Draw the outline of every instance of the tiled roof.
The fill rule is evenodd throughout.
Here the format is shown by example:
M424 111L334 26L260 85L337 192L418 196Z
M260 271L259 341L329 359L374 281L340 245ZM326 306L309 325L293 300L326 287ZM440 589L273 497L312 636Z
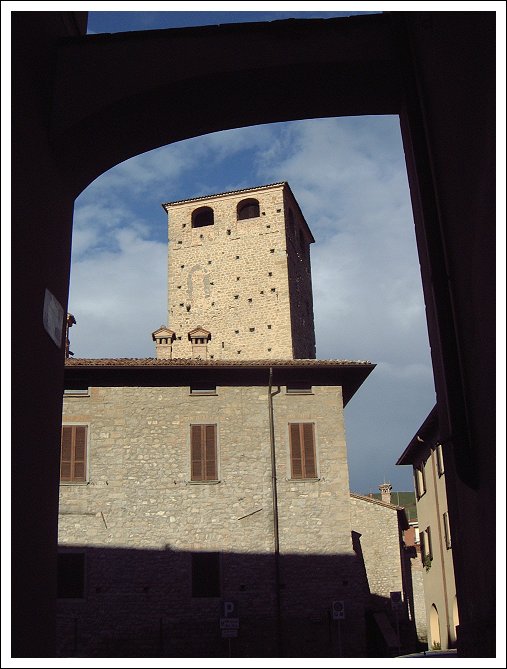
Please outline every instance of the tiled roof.
M185 367L285 367L315 367L319 368L326 367L346 367L355 366L364 367L375 366L370 361L330 360L308 359L287 359L245 360L217 360L181 359L133 358L66 358L65 367Z
M211 199L211 198L220 197L224 195L231 195L255 191L273 187L278 186L288 185L288 182L283 181L271 184L261 185L263 186L252 187L213 194L180 200L162 203L162 207L189 202Z
M396 505L389 503L387 503L373 497L365 496L350 492L350 496L353 498L365 501L382 506L393 509L398 510L404 510L405 507Z

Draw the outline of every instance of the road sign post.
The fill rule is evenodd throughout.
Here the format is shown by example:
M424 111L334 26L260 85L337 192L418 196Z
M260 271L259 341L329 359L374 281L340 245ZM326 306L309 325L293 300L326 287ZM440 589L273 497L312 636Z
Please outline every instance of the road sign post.
M344 600L336 600L332 602L332 614L333 620L337 620L337 630L338 652L338 656L342 658L342 649L341 626L341 620L345 619L345 604Z

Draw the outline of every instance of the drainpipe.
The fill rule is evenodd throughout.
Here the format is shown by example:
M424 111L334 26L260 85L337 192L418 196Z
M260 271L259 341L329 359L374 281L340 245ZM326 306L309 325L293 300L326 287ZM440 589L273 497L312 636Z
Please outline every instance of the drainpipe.
M277 636L278 656L283 657L281 608L280 585L280 566L279 543L279 524L277 494L276 460L275 451L274 417L273 406L273 396L280 392L280 388L273 393L272 390L272 382L273 370L270 366L269 375L268 402L269 412L269 423L270 437L271 459L272 495L273 517L273 531L274 547L275 569L276 618L277 630Z

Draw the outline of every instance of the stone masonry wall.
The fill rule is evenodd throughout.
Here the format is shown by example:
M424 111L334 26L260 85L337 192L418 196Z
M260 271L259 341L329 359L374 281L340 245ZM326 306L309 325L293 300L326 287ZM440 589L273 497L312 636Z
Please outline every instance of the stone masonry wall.
M371 594L389 601L391 591L403 591L400 557L399 536L397 512L395 508L355 497L351 497L351 518L352 530L360 534L360 542L368 578Z
M218 387L216 395L192 396L188 387L142 388L138 387L92 388L89 397L65 397L64 423L89 425L88 483L60 486L59 549L85 551L87 564L86 601L59 600L60 654L99 656L122 652L164 653L170 655L223 656L227 649L219 632L220 598L191 598L191 554L197 552L218 552L221 556L221 598L237 601L241 619L240 636L233 641L240 656L274 656L277 643L271 459L267 387ZM336 653L336 637L329 633L329 610L333 599L351 602L344 628L344 655L364 654L364 607L367 587L351 543L349 487L341 392L339 387L315 387L312 394L288 395L283 387L273 396L279 518L282 634L287 655L316 656ZM219 483L190 483L189 424L212 423L218 425ZM290 481L288 422L314 421L319 480Z
M166 205L169 222L168 274L169 278L168 305L168 325L177 333L172 350L172 358L192 358L188 332L199 326L211 332L211 339L208 345L208 357L216 359L266 359L304 357L315 357L315 348L308 232L295 202L281 183L272 186L175 203ZM304 228L306 250L303 259L296 256L292 242L288 244L285 229L288 200L295 215L295 235ZM258 199L261 216L237 221L237 203L250 198ZM192 211L204 206L212 207L214 215L214 225L192 228ZM289 289L289 263L291 267L291 284Z
M311 275L310 250L310 244L307 236L306 227L301 220L297 204L290 193L286 192L285 203L285 218L289 290L291 310L291 321L293 345L293 358L315 358L316 354Z

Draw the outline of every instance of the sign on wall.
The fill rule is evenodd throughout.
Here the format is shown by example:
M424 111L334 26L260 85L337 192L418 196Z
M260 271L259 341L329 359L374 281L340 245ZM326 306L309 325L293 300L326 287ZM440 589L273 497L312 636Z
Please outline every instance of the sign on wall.
M334 620L345 619L345 602L342 600L336 600L332 602L332 616Z

